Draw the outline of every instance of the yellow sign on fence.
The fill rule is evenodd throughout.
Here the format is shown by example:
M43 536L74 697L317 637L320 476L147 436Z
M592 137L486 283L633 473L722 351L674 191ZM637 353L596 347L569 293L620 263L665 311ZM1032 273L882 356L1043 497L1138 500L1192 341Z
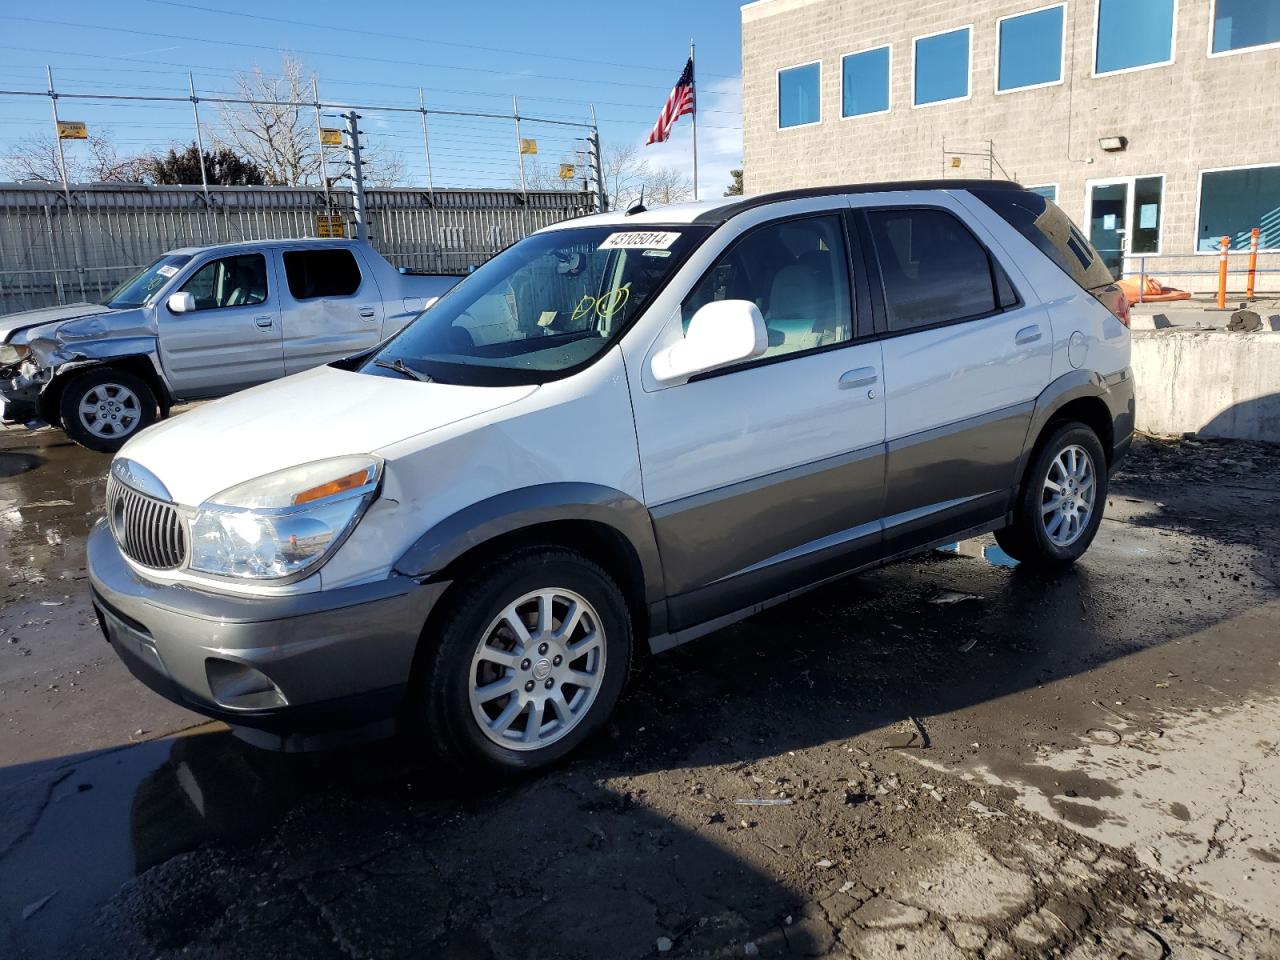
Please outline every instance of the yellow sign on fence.
M321 238L346 238L346 226L345 217L340 214L329 214L323 213L317 215L316 220L317 236Z
M536 155L538 151L537 143L536 139L531 139L521 138L519 144L519 153L529 155Z
M343 146L343 130L336 128L321 128L319 135L321 145L339 147Z
M563 180L573 180L576 174L574 164L561 163L559 170L559 178Z
M59 140L88 140L87 126L85 122L77 121L58 121L57 126L57 135Z

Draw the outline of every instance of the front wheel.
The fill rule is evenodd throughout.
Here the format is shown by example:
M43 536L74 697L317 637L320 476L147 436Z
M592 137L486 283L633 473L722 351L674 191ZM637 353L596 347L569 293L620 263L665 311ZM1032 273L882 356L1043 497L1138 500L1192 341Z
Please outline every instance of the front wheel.
M444 752L463 764L499 772L531 771L552 764L568 754L603 725L619 698L629 670L633 633L626 603L615 582L595 562L557 547L526 548L502 558L454 588L459 591L444 614L445 622L439 637L425 636L421 642L429 645L416 687L415 708Z
M89 449L100 452L116 452L136 433L157 420L157 398L150 386L139 377L126 371L110 367L91 369L72 378L62 390L59 402L59 413L65 433L75 442Z
M997 544L1013 558L1030 566L1053 568L1071 564L1088 549L1101 523L1108 485L1107 464L1102 446L1092 428L1078 422L1067 422L1056 428L1040 447L1018 494L1011 525L995 532Z

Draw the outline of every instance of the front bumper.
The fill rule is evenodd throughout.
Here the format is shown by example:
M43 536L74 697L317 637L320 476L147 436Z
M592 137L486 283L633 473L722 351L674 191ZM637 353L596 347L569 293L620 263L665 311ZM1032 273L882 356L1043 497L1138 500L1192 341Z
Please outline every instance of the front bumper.
M179 705L230 724L258 744L284 749L302 749L325 742L340 742L342 733L359 728L368 733L390 733L410 678L414 656L428 614L449 584L395 577L369 584L286 597L253 598L210 593L185 586L158 584L140 577L123 557L105 522L99 522L90 533L86 550L94 606L108 641L133 674L150 688Z

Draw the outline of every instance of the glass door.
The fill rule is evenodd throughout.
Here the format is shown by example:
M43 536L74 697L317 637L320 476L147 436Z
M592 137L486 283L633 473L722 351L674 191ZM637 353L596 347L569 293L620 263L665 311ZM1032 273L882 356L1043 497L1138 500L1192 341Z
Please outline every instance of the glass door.
M1119 278L1123 270L1126 250L1126 232L1130 195L1130 185L1128 180L1114 182L1095 183L1090 186L1089 209L1089 239L1114 277Z
M1163 175L1131 177L1089 182L1087 204L1090 240L1114 276L1118 278L1123 275L1126 256L1158 255L1160 250L1160 231L1162 220Z

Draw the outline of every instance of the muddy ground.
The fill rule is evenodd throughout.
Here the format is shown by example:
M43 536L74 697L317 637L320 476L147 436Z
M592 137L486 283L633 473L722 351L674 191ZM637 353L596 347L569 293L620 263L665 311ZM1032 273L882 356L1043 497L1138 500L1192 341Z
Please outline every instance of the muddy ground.
M402 741L327 755L283 756L258 751L158 698L129 678L100 637L87 604L82 542L102 498L105 461L46 433L0 433L0 957L514 958L690 956L977 957L1280 957L1280 542L1280 449L1240 443L1141 441L1111 490L1107 519L1092 550L1073 571L1047 579L1015 568L987 538L830 586L674 652L642 662L610 730L567 766L519 784L479 784Z

